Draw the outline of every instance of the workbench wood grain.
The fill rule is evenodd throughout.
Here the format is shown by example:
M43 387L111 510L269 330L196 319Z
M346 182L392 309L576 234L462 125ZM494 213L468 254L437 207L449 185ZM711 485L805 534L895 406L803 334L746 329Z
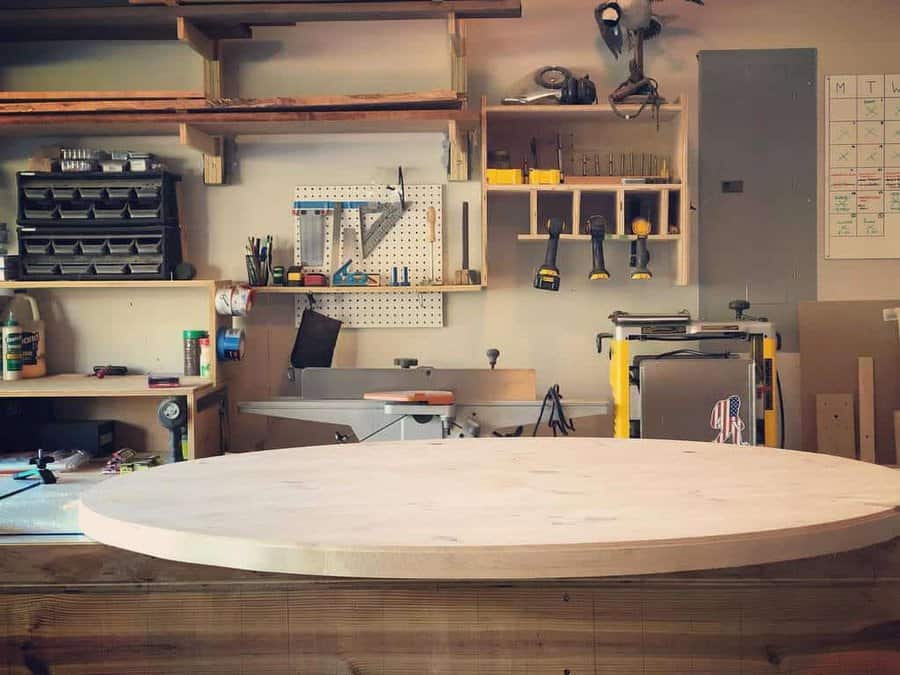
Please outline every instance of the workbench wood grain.
M690 673L694 675L809 675L886 674L900 671L900 539L857 551L765 566L658 576L566 581L492 582L446 582L325 579L255 573L169 562L95 544L0 546L0 671L14 673L130 674L165 673L241 673L361 675L466 674L630 675L634 673Z
M781 450L666 441L595 439L488 439L383 443L280 450L173 465L109 481L83 495L80 516L83 532L102 543L170 560L259 571L343 577L411 579L533 579L602 577L725 568L803 558L859 548L900 536L900 474L884 468L828 456Z

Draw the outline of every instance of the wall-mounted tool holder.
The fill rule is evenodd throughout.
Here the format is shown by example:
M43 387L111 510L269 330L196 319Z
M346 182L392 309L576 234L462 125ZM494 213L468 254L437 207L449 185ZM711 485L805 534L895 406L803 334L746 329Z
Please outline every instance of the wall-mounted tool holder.
M174 268L181 260L179 228L172 226L151 227L80 228L64 227L18 227L18 238L23 280L30 281L74 280L152 280L169 279Z
M434 291L432 279L443 279L443 187L439 185L406 185L404 198L406 207L401 216L382 237L369 255L364 257L362 221L369 232L386 211L365 207L371 204L393 204L399 202L396 188L387 186L359 185L355 186L301 186L296 189L293 213L297 226L295 261L322 260L322 266L305 265L303 271L323 273L330 278L349 259L353 260L350 272L360 272L379 277L381 284L375 291L365 287L353 288L353 293L317 294L316 310L343 322L345 327L443 327L443 293ZM392 293L386 287L391 281L393 268L406 269L410 285ZM297 325L308 300L299 295L296 300ZM304 243L314 242L322 249L312 252L303 250ZM429 209L433 209L434 241L430 238ZM427 286L428 291L414 292L416 286Z
M638 119L622 120L607 103L588 106L489 106L483 101L482 115L483 159L488 170L501 163L517 168L537 164L539 168L554 168L561 164L565 173L563 184L498 184L483 180L484 212L483 228L487 229L489 216L501 206L506 214L512 211L529 227L516 238L524 242L548 240L546 225L551 217L562 218L565 224L560 241L591 243L588 218L601 215L608 223L605 242L634 241L633 221L643 218L650 223L649 242L664 242L674 259L675 285L687 285L690 281L691 228L689 175L687 170L688 130L687 102L682 98ZM636 112L636 107L619 106L620 112ZM616 247L606 253L609 257L619 254Z
M139 173L64 172L60 173L20 172L17 176L18 198L18 221L19 226L95 227L178 225L177 201L175 186L180 177L167 172Z

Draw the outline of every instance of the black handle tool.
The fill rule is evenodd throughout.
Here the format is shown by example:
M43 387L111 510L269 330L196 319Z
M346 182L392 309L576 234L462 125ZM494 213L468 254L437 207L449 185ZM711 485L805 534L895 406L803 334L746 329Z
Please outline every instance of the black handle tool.
M590 281L610 279L610 275L605 266L603 244L606 234L608 223L607 217L600 215L595 215L588 218L592 243L593 263L593 268L589 276Z
M534 280L534 288L541 290L558 292L560 287L560 273L556 265L559 241L564 224L562 218L550 218L547 224L549 239L543 265L539 268Z

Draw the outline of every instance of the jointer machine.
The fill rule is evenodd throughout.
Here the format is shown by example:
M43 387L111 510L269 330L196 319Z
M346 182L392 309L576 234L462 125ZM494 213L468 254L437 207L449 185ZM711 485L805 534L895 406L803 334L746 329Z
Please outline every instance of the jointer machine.
M597 335L597 350L603 354L605 341L609 340L610 380L614 404L614 435L618 438L650 438L701 441L750 445L781 446L775 395L781 401L781 391L777 386L776 354L780 341L773 324L764 318L755 319L744 315L751 305L747 300L735 300L728 305L735 313L734 321L694 321L687 312L664 315L634 314L618 311L609 316L615 331ZM666 347L662 353L651 353L642 347ZM632 357L632 345L643 353Z
M239 412L350 427L357 441L433 439L498 435L522 435L524 425L562 420L566 422L580 418L608 414L609 404L603 401L577 401L563 400L551 392L542 400L536 398L536 371L529 369L496 369L498 350L488 350L490 369L445 369L418 365L417 359L395 359L395 368L351 369L310 367L299 371L300 397L286 397L265 401L251 401L238 403ZM340 443L354 440L336 428L335 442Z

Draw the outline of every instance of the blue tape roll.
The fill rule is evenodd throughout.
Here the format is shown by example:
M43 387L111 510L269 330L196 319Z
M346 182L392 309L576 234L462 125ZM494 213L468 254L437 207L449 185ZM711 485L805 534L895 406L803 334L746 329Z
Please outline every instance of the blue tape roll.
M244 330L219 328L216 337L216 344L217 356L220 361L239 361L243 358L245 351L245 335Z

